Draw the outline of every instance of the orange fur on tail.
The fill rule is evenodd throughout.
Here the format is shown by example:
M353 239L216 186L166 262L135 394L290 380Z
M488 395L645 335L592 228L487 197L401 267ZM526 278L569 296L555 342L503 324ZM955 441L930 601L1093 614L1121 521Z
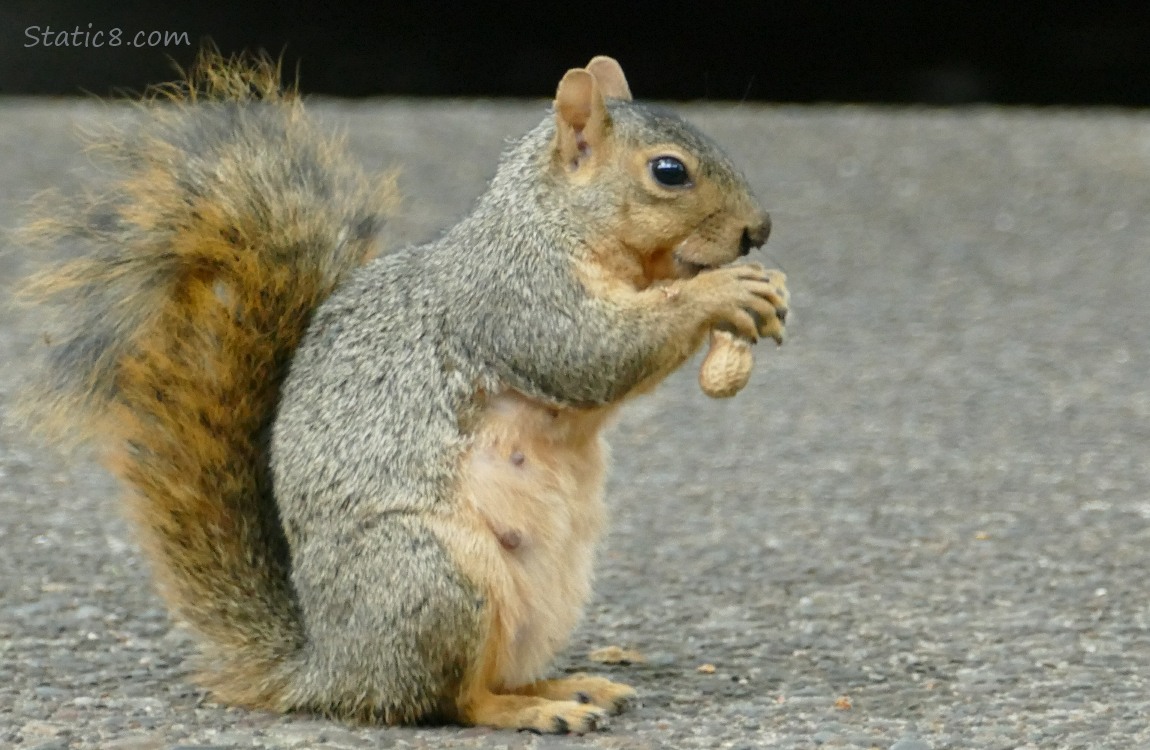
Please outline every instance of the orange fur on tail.
M317 131L304 117L294 90L280 88L278 66L265 58L224 59L208 51L181 83L155 89L138 121L95 144L94 152L115 176L75 199L45 198L20 236L31 246L81 247L85 255L34 277L24 298L49 303L45 374L29 394L27 412L57 437L90 439L113 471L129 485L128 506L170 607L203 637L210 672L204 679L224 700L275 707L288 683L293 655L305 641L290 577L289 553L270 488L266 440L287 365L312 312L346 273L373 255L375 234L394 203L394 182L372 185L341 154L339 143Z

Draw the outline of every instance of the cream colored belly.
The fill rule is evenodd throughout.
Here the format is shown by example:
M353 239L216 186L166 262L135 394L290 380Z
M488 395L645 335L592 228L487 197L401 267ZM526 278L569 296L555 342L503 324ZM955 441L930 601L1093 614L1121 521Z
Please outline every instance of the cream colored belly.
M594 552L604 524L603 489L607 452L600 433L608 412L559 412L512 394L495 397L489 405L463 467L462 501L488 533L480 535L482 569L470 573L488 593L500 634L493 676L496 682L508 688L541 678L557 651L564 647L578 622L591 591Z

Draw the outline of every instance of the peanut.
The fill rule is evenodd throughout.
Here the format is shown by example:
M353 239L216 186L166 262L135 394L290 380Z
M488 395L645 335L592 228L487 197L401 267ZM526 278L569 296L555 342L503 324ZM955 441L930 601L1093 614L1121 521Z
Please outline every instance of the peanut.
M749 342L726 330L712 330L710 337L710 348L699 370L699 384L704 393L713 398L730 398L743 389L749 380L753 364L753 357Z

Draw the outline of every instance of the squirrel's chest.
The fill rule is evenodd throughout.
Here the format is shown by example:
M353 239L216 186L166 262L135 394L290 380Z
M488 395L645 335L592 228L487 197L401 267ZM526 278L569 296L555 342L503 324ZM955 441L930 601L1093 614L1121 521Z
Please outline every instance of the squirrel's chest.
M560 412L515 395L502 395L491 399L464 462L461 498L480 530L483 570L471 571L488 590L501 634L497 671L506 684L518 684L538 678L558 649L562 648L578 621L590 592L594 553L604 522L603 488L607 457L601 431L608 412Z

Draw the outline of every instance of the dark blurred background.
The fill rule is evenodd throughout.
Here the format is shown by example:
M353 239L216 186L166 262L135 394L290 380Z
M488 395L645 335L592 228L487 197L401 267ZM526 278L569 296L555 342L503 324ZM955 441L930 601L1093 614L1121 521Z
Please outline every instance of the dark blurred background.
M8 1L0 3L0 94L111 94L120 89L134 91L172 76L171 59L186 65L206 38L226 52L260 48L283 56L289 71L298 68L304 91L335 95L548 96L563 71L599 53L614 54L623 64L635 91L644 98L817 102L1072 104L1144 106L1150 104L1150 3L1094 3L854 2L847 0L764 0L754 3L668 3L527 2L491 4L430 1L417 4L371 3L240 2L228 5L186 2L169 5L129 2L98 8L80 0Z

